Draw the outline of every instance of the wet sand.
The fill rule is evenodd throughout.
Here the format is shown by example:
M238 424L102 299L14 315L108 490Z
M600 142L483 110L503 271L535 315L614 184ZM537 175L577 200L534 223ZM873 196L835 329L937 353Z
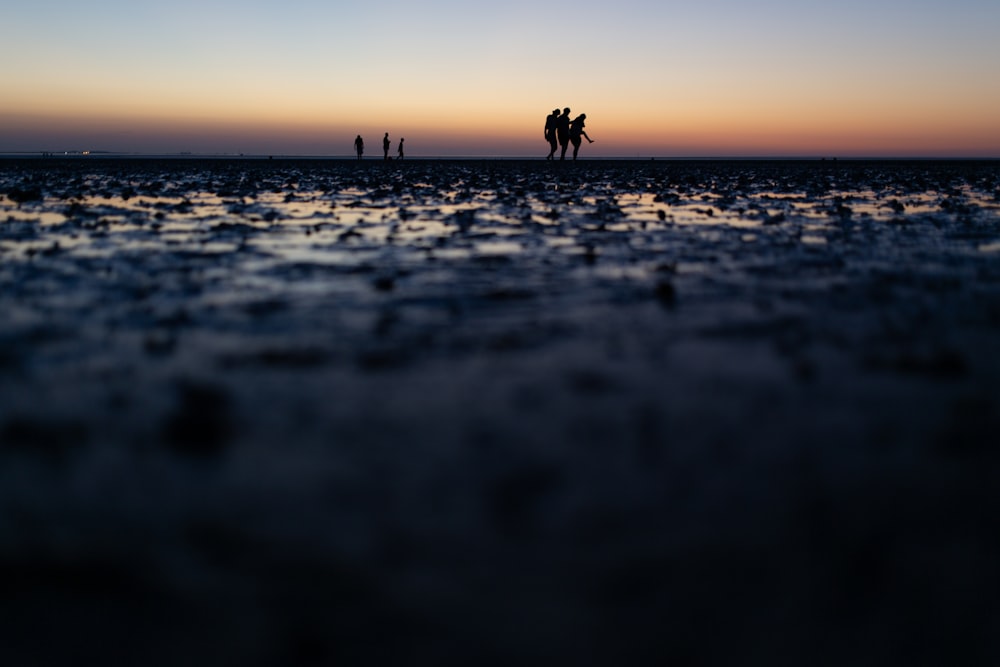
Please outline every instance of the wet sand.
M89 657L120 664L758 664L773 665L998 664L1000 660L1000 532L1000 163L983 161L593 161L558 164L535 161L127 160L0 160L0 653L5 664L69 664Z

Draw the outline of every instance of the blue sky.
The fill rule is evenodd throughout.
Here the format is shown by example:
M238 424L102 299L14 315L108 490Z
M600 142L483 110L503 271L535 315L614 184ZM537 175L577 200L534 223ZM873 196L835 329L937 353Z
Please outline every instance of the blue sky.
M57 147L68 142L114 150L159 151L172 150L313 153L349 152L340 136L411 134L415 151L427 153L532 154L541 149L541 121L552 107L568 105L587 113L591 155L671 154L826 153L1000 155L1000 89L993 81L1000 58L1000 3L957 1L734 2L730 0L691 2L541 3L518 1L477 6L456 2L177 2L152 4L35 0L5 7L0 56L7 65L0 72L0 150L32 150Z

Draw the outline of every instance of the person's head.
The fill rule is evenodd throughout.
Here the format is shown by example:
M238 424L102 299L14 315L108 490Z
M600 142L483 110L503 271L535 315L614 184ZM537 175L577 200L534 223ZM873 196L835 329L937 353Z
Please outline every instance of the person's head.
M586 114L580 114L579 119L581 121L586 119Z
M557 108L553 110L552 114L554 115L558 115L560 114L560 110Z
M563 115L569 116L571 110L570 109L569 107L568 107L563 110Z

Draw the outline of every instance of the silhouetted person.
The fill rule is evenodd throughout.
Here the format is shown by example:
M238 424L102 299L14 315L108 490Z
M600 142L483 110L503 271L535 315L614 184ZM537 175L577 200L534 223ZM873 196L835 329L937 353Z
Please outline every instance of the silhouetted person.
M397 153L398 155L398 159L403 159L404 157L404 138L401 138L399 142Z
M354 142L354 146L357 154L357 160L361 161L364 150L364 142L360 134L356 138Z
M581 136L586 138L589 143L594 143L584 130L586 114L582 114L571 121L569 129L569 136L570 140L573 145L573 160L576 160L579 148L581 144ZM565 146L563 150L565 151Z
M565 160L565 155L569 144L570 132L570 121L569 116L570 112L570 108L566 107L563 111L562 115L558 117L556 123L558 144L559 143L561 147L561 160Z
M391 142L390 141L388 132L386 132L383 139L384 160L389 160L388 154L390 149Z
M550 145L550 152L546 159L549 160L554 160L554 154L558 147L558 143L556 135L556 129L560 112L559 109L555 109L546 117L544 131L544 136Z

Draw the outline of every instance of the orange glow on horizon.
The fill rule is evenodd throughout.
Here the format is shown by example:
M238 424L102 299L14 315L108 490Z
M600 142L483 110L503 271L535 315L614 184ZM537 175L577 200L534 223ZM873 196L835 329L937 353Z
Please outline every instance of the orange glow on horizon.
M95 103L74 108L74 112L0 112L0 152L14 138L37 137L40 143L30 150L62 149L42 141L46 136L59 145L79 136L92 149L131 152L249 152L295 154L349 154L353 137L361 132L372 149L386 130L394 142L406 136L411 155L543 155L542 123L549 109L450 109L450 113L430 105L362 111L362 107L292 107L285 101L275 105L234 110L210 105L165 107L150 103L108 107ZM932 109L896 117L890 113L868 115L838 108L799 108L780 114L764 105L734 113L731 107L711 108L678 105L658 113L648 110L636 113L601 108L600 104L585 107L588 118L587 130L596 142L583 148L583 155L597 157L668 156L851 156L947 156L1000 157L1000 123L981 112L967 115L962 122L950 122L942 109Z

